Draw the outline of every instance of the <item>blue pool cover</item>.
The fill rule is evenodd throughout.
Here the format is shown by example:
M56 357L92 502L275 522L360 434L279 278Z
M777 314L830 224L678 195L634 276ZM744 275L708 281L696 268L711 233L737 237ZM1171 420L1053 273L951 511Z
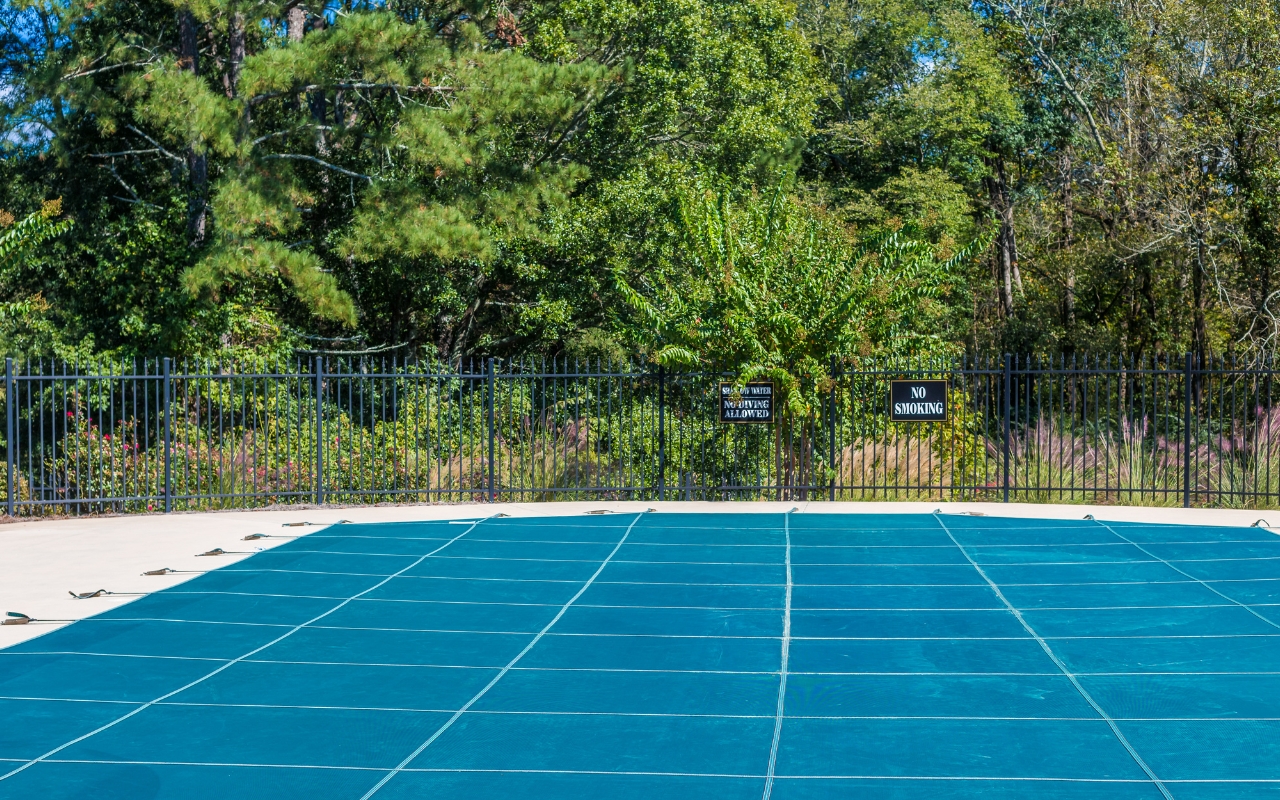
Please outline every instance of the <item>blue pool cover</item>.
M733 514L641 514L335 526L0 652L0 798L240 798L457 798L715 798L1280 798L1280 537L1259 529L935 515Z

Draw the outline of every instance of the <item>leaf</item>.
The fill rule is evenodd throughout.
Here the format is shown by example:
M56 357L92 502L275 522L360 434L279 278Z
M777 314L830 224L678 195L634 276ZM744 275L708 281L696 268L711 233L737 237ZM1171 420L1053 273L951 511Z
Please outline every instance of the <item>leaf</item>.
M56 221L52 218L61 210L60 202L54 202L46 205L0 233L0 274L4 274L28 260L41 244L70 230L75 223L69 219Z

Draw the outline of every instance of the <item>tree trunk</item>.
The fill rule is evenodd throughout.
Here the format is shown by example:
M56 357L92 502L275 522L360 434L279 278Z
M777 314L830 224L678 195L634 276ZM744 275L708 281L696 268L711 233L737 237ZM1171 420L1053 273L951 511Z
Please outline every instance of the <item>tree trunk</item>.
M309 93L308 98L308 103L313 123L317 126L315 132L315 139L317 154L320 158L327 160L330 155L330 151L327 141L324 127L327 123L327 99L323 90L317 90ZM319 16L313 19L312 30L323 30L325 26L325 20L323 16ZM329 187L329 175L327 171L321 171L320 178L322 185Z
M1197 225L1196 257L1193 266L1192 286L1193 296L1193 332L1192 336L1193 344L1192 348L1198 359L1198 363L1202 364L1206 363L1207 349L1207 329L1205 312L1204 259L1205 245L1202 233Z
M233 98L237 96L239 79L246 54L245 29L245 19L243 13L235 12L230 20L229 41L229 50L227 70L228 81L227 86L227 95Z
M1012 314L1014 285L1022 294L1022 285L1017 263L1017 254L1012 203L1009 195L1005 165L1002 157L996 157L991 176L986 179L991 203L1000 221L1000 225L996 240L995 256L1002 314L1007 318Z
M1060 166L1060 173L1062 184L1062 222L1061 251L1065 257L1066 266L1063 322L1065 331L1064 351L1075 352L1076 306L1076 276L1071 251L1074 245L1073 170L1071 150L1067 148L1062 151Z
M204 242L207 225L207 158L195 141L188 145L186 153L189 187L188 235L192 245L198 246ZM199 25L190 8L184 7L179 11L180 67L198 77L200 72L198 39Z
M292 2L287 6L286 11L287 38L292 42L301 42L305 34L306 12L298 2Z

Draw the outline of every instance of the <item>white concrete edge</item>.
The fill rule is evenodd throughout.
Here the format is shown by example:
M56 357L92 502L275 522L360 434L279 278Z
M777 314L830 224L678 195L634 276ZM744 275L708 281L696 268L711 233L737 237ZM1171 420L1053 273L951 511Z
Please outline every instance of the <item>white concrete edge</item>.
M33 638L76 620L88 618L154 592L182 584L200 572L212 571L293 539L269 538L246 542L243 537L256 532L275 536L306 536L343 520L364 523L470 519L501 513L516 517L583 515L590 511L637 513L651 508L660 513L782 513L794 508L801 514L866 514L975 513L993 517L1081 520L1087 513L1105 521L1248 527L1260 519L1280 529L1280 511L1151 507L943 502L835 502L821 501L747 502L713 501L588 501L572 502L298 508L282 507L254 510L23 521L0 525L0 613L15 611L39 620L64 621L0 626L0 649ZM100 590L137 593L76 600L68 593ZM183 571L163 576L145 576L141 573L165 567ZM236 554L212 557L195 555L217 548ZM283 527L296 521L313 523L305 527Z

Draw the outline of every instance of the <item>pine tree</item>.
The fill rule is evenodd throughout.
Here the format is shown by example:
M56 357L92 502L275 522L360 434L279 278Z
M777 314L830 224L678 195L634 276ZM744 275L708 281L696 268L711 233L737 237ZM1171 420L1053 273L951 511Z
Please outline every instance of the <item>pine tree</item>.
M179 60L164 60L128 77L135 111L160 143L186 143L191 152L217 160L217 172L207 184L211 230L203 257L184 276L190 291L214 295L226 287L276 276L319 316L354 326L357 312L351 295L370 271L392 263L409 275L449 271L490 261L500 237L530 232L543 209L560 201L584 174L562 156L565 128L607 73L593 64L560 65L535 62L470 20L439 26L431 18L373 10L299 20L298 6L290 6L284 33L257 41L242 61L224 60L221 79L195 73ZM230 21L229 40L262 27L241 22L245 12L229 5L215 10L204 23L210 32Z
M88 196L115 204L110 217L146 216L170 228L180 207L186 247L176 258L189 295L216 300L267 298L282 290L316 317L349 327L357 324L357 298L372 286L407 294L423 283L445 297L480 279L505 238L536 235L540 218L572 191L587 173L566 155L579 118L611 73L588 59L562 64L530 58L515 16L483 5L355 5L251 4L230 0L167 3L148 0L71 1L23 11L32 31L48 30L50 39L37 49L9 40L7 65L19 83L3 110L6 130L35 132L28 152L51 156L70 182L100 176Z

